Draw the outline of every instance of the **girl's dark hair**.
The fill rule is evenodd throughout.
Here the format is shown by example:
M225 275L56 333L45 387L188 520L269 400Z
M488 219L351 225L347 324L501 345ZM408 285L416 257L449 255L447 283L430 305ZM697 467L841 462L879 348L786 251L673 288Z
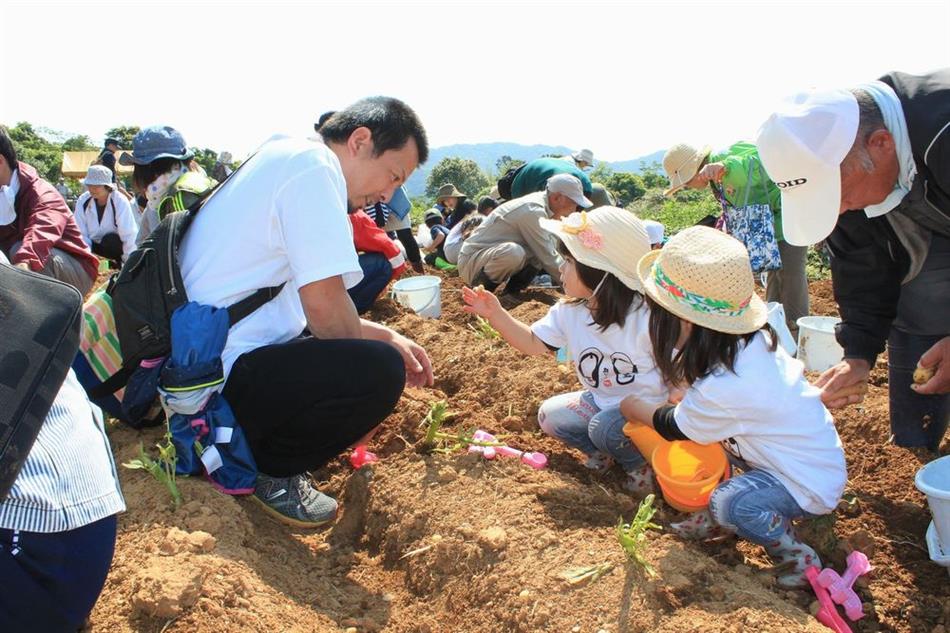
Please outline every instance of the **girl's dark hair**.
M666 382L675 385L689 385L713 372L719 366L733 372L739 349L754 338L758 331L745 334L729 334L716 331L694 323L691 333L681 349L674 354L674 347L681 334L681 318L667 310L648 295L644 298L651 311L649 326L649 332L656 364ZM767 322L760 330L767 332L771 339L770 351L775 352L777 345L777 334Z
M579 279L589 289L594 290L606 274L609 276L597 292L596 299L590 310L594 323L603 331L613 324L623 327L627 316L631 309L639 307L643 302L643 295L638 291L632 290L622 283L617 277L606 272L586 265L576 260L561 240L559 240L557 249L561 256L572 260ZM568 303L582 303L588 300L580 299L569 299Z
M180 159L169 157L157 159L150 163L144 165L134 164L132 178L133 186L139 190L143 191L160 176L171 170L174 165L179 164L187 168L189 161L184 161Z
M484 216L476 213L463 218L460 231L461 231L463 239L467 239L484 220Z

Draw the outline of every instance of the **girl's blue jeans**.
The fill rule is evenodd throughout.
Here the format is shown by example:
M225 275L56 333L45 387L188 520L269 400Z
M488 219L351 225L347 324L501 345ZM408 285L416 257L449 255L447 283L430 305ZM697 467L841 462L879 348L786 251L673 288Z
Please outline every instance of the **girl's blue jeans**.
M776 541L788 530L792 519L811 515L803 510L779 480L771 474L762 470L749 470L720 484L711 494L709 509L716 522L746 539L761 545L767 545Z
M592 396L588 391L578 391L555 396L543 402L538 413L539 426L546 434L557 438L589 455L601 453L611 456L626 472L632 472L643 467L646 461L622 431L626 422L617 406L602 410L596 405Z

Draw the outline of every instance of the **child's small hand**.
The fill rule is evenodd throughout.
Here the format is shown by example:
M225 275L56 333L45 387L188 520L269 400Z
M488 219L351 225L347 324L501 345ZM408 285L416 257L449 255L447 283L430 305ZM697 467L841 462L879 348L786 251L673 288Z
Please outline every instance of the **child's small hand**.
M463 287L462 294L463 299L466 305L463 309L467 312L476 314L485 318L491 318L501 307L499 300L494 294L486 290L481 285L474 288Z

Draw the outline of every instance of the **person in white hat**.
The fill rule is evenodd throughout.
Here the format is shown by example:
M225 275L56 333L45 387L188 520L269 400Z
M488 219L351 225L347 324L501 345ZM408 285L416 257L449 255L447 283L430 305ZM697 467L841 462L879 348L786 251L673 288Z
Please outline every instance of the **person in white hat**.
M771 206L774 231L781 259L781 268L767 272L766 299L783 304L787 325L792 335L797 337L798 330L797 319L809 314L809 300L806 270L807 247L792 244L784 239L782 221L780 189L768 178L763 170L756 145L740 140L721 152L712 152L709 146L698 149L686 144L675 145L664 156L663 165L671 184L663 193L670 195L683 188L702 189L708 186L733 207L758 204Z
M83 238L93 253L112 262L115 267L119 267L136 248L136 237L139 227L128 199L117 191L112 172L104 165L91 165L83 182L87 190L77 199L74 209L74 216Z
M647 231L651 246L654 250L662 248L665 238L665 228L662 223L654 220L643 220L643 222Z
M594 157L593 152L589 149L582 149L572 152L571 154L561 157L561 159L572 163L582 170L590 169L594 163Z
M871 368L887 342L891 428L896 445L938 448L950 418L950 210L950 67L920 76L894 72L850 90L812 91L789 98L759 129L757 143L766 170L781 189L785 236L792 243L806 245L825 239L830 251L834 292L842 319L836 333L845 358L817 379L827 405L837 407L862 400ZM931 374L921 385L914 384L913 373L918 365Z
M468 284L480 284L491 290L506 282L505 292L515 294L527 287L536 274L542 270L550 275L555 284L559 284L560 276L559 269L560 263L554 238L540 227L540 220L546 218L560 219L581 208L591 208L592 202L584 196L581 181L569 174L558 174L548 179L545 190L508 201L495 209L465 241L459 253L458 264L460 276Z
M628 475L624 486L642 496L652 490L652 471L643 457L623 433L624 419L617 406L627 396L656 407L667 402L668 391L654 365L648 331L649 312L643 302L642 285L636 275L636 261L651 249L644 224L632 213L615 207L601 207L589 212L573 213L562 220L540 219L541 228L558 239L558 249L563 257L560 273L567 298L551 307L545 316L528 327L502 308L496 295L482 288L462 290L467 310L486 318L514 348L531 355L550 354L565 346L569 350L582 390L555 396L543 402L537 415L541 430L586 453L589 468L604 469L615 460Z
M690 227L671 237L664 248L641 257L636 269L648 302L653 356L666 384L680 385L684 390L678 404L658 406L633 398L625 398L620 405L624 418L651 426L666 440L689 440L705 445L721 443L741 472L715 487L708 508L671 527L687 538L707 538L719 531L729 531L763 546L777 565L786 568L777 578L782 587L804 586L804 570L810 565L822 566L814 550L797 539L790 522L797 517L833 513L848 480L844 453L831 415L822 403L819 392L804 379L802 363L788 356L777 344L777 336L767 324L767 307L757 295L747 250L738 240L709 227Z

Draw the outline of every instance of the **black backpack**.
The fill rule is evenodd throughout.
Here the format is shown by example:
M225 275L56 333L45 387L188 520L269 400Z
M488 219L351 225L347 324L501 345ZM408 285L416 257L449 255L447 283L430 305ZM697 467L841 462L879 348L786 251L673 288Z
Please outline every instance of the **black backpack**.
M0 357L0 502L6 497L15 480L66 377L79 346L80 319L82 312L82 296L74 287L51 278L0 264Z
M122 369L89 392L91 398L105 397L124 386L142 361L168 356L171 350L171 317L176 309L188 302L179 264L179 250L182 238L204 205L225 183L220 183L199 197L187 209L166 215L152 233L128 259L110 283L109 293L111 297L116 328L123 361ZM275 297L285 285L280 285L261 289L228 308L230 326L232 326Z
M499 194L503 199L508 200L512 199L512 192L511 188L515 178L525 165L523 164L519 166L510 168L497 182Z

